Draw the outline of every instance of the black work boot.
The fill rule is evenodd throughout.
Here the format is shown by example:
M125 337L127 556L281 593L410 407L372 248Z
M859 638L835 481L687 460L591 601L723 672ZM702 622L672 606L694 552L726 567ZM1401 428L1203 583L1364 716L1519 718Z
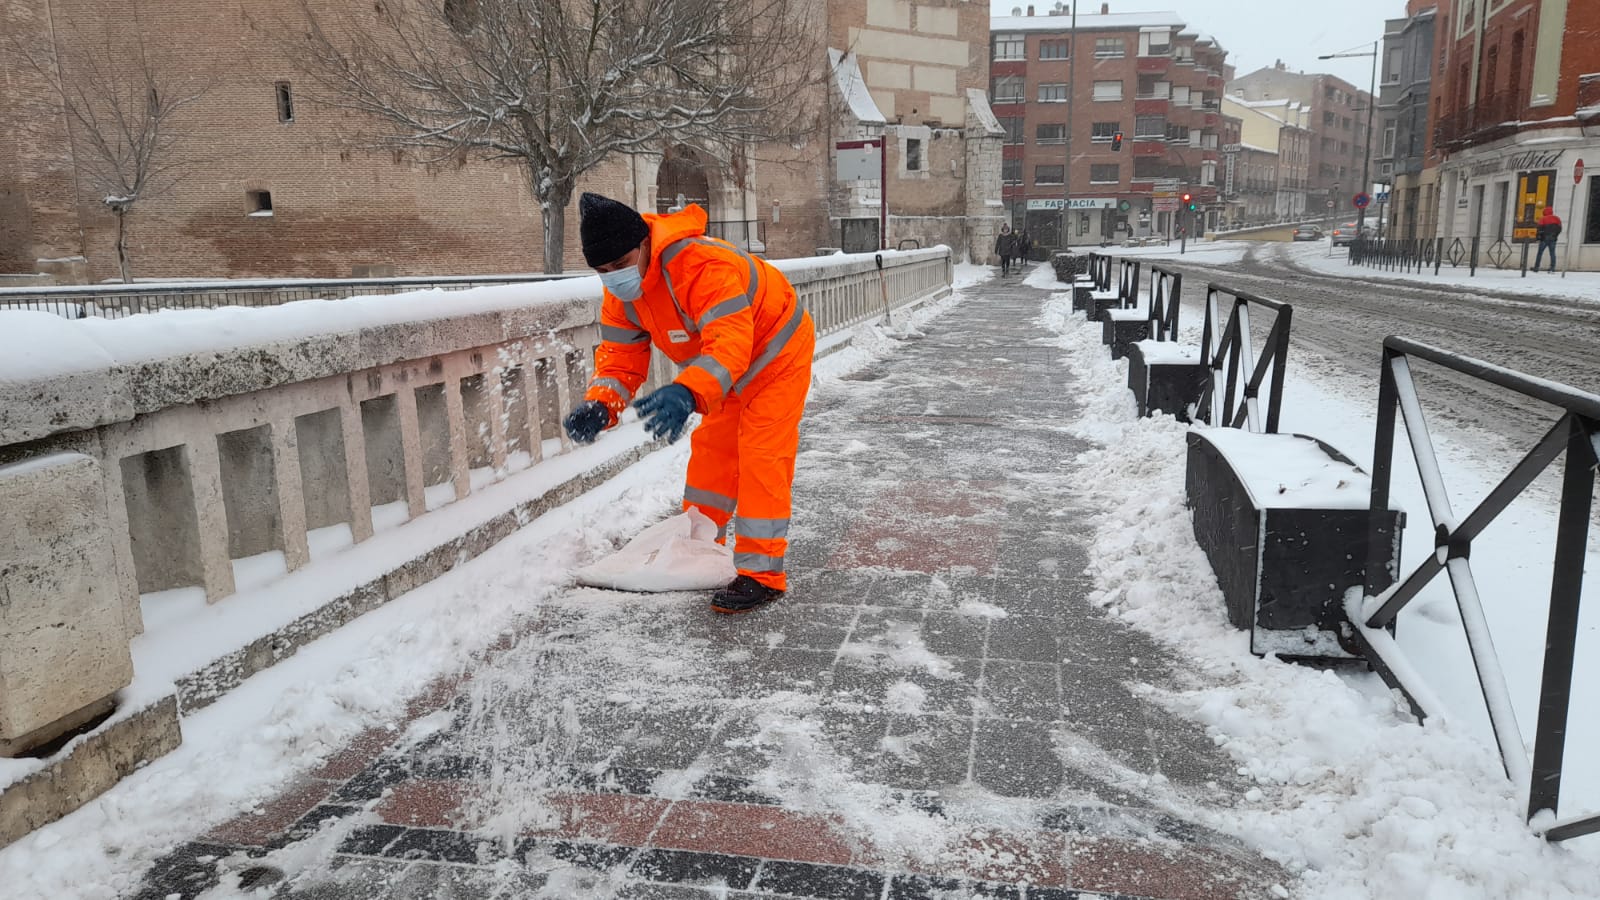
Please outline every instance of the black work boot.
M711 607L714 612L725 614L736 614L748 612L770 603L783 595L783 591L762 584L749 576L741 574L726 587L718 590L712 595Z

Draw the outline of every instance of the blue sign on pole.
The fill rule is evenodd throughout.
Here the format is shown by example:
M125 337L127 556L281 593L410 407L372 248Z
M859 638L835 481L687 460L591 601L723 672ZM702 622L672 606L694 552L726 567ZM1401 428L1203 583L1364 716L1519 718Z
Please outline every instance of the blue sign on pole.
M1354 206L1359 209L1364 209L1370 204L1372 197L1368 194L1364 192L1356 194L1353 200Z
M1377 193L1376 197L1376 201L1380 204L1388 203L1390 199L1390 192L1386 191Z

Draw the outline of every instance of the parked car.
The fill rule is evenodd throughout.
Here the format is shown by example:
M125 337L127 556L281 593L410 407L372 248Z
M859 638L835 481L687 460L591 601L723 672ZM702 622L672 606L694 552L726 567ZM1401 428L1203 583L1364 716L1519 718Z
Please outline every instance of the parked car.
M1336 226L1332 232L1332 246L1347 246L1355 241L1358 235L1358 222L1350 221ZM1365 231L1370 234L1370 228Z
M1296 227L1293 232L1292 239L1295 241L1317 241L1322 239L1324 234L1320 226L1314 225L1302 225Z

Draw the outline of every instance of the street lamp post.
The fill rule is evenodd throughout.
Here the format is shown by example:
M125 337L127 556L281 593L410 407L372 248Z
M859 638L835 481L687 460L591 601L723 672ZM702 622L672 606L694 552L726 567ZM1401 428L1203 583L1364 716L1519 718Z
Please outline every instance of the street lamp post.
M1067 100L1065 135L1065 156L1063 170L1063 203L1059 218L1058 231L1062 251L1070 251L1071 182L1072 170L1073 109L1075 96L1076 32L1078 3L1074 1L1071 10L1071 23L1069 32Z
M1379 54L1379 41L1375 40L1370 51L1336 53L1318 56L1318 60L1372 56L1372 63L1369 84L1368 114L1364 144L1363 175L1359 193L1366 193L1371 187L1370 173L1373 117L1377 102L1376 91L1376 71ZM1360 206L1358 210L1357 236L1361 238L1365 229L1366 206Z

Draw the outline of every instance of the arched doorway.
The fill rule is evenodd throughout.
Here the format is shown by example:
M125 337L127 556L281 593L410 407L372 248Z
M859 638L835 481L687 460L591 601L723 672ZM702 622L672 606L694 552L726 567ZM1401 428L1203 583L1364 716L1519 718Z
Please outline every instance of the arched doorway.
M711 208L711 192L705 167L693 151L683 147L677 147L668 151L661 163L657 178L657 213L669 213L682 208L690 203L698 204L709 212Z

